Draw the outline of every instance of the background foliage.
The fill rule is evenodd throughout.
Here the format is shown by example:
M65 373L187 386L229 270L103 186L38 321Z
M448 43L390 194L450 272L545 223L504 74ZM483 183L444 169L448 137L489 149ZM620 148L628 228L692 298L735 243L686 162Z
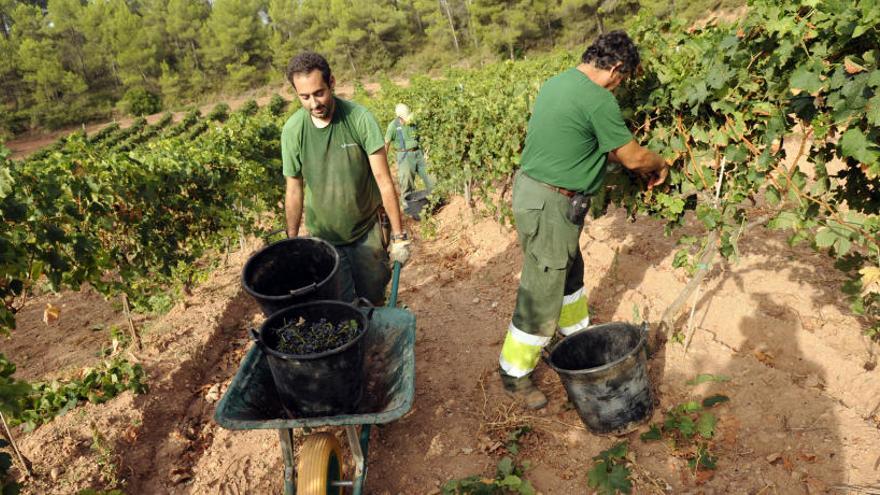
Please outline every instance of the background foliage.
M17 134L32 126L53 128L107 117L114 108L140 116L160 102L168 109L207 93L237 92L272 81L279 81L290 57L305 48L320 51L328 57L338 73L357 78L374 79L383 72L416 73L452 65L475 65L500 58L519 59L530 51L582 45L599 30L617 26L641 8L659 15L693 18L712 8L738 6L743 0L688 0L676 11L660 1L571 0L215 0L0 0L0 136ZM144 100L143 94L156 97L148 107L133 104Z

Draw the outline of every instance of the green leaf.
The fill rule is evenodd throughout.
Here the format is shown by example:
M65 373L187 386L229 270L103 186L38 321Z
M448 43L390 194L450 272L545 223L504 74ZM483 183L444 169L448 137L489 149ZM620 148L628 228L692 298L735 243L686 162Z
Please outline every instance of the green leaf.
M517 488L521 486L522 482L521 478L512 474L508 474L504 478L500 480L495 482L496 485L501 486L508 487Z
M777 190L773 186L768 186L765 192L765 198L770 205L774 205L778 204L780 200L780 196Z
M4 167L0 167L0 199L4 199L12 192L14 185L14 181L12 177L9 172L8 168Z
M629 478L630 472L626 467L619 464L615 464L609 468L605 461L597 461L588 472L588 486L597 490L597 492L603 495L612 495L616 493L631 493L632 485Z
M514 465L513 461L510 457L506 457L506 456L499 461L497 469L501 477L505 477L512 474L514 471Z
M817 232L815 238L816 245L820 248L826 248L831 247L834 243L839 237L838 233L834 230L827 227L821 227Z
M592 468L588 472L588 486L598 490L605 489L606 491L609 485L608 476L609 470L608 466L604 460L601 460L594 463Z
M726 402L730 400L727 396L721 394L717 394L703 399L702 403L703 407L708 408L714 407L716 405Z
M716 417L712 413L706 412L700 415L696 425L697 432L704 438L712 438L714 434L715 428L717 421Z
M690 258L689 253L687 249L682 249L677 251L674 257L672 265L675 268L679 268L685 266L687 266Z
M640 439L644 442L655 441L662 439L662 434L660 428L656 425L651 425L649 431L645 432L640 435Z
M823 84L820 78L820 74L812 71L805 64L798 67L792 74L790 81L790 85L792 89L797 89L802 90L810 94L812 94L820 90Z
M778 215L768 223L768 227L775 229L793 229L800 228L801 224L801 221L799 217L796 213L788 211L782 211Z
M631 493L632 488L632 484L629 478L631 472L625 466L618 464L613 467L608 477L610 487L615 490L627 494Z
M535 495L536 493L534 488L528 480L523 480L519 487L519 491L520 495Z
M871 125L875 126L880 127L880 94L877 94L868 101L868 105L866 111L866 116L867 120Z
M712 382L725 382L730 381L730 377L725 375L717 375L705 373L706 374L699 374L694 378L685 383L688 385L698 385L703 383ZM704 405L705 407L705 400Z
M692 436L696 433L696 425L690 417L685 416L680 418L677 424L677 428L681 433L683 435L688 438Z
M689 466L693 470L700 468L711 469L716 469L717 465L717 458L710 454L705 444L703 444L698 449L696 456L688 461Z
M872 148L876 148L875 144L868 140L862 131L857 128L850 128L843 135L839 143L841 154L845 157L850 157L855 159L862 163L870 164L880 158L880 153Z
M619 442L610 449L606 451L611 459L622 459L626 456L628 449L628 442Z

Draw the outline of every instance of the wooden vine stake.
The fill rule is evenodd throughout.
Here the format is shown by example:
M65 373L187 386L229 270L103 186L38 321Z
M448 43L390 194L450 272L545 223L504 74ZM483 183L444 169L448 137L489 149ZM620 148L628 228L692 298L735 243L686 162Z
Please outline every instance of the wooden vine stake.
M132 339L135 344L138 351L143 351L143 346L139 336L136 331L131 314L128 298L126 293L122 293L122 299L124 312L127 320L129 329Z
M687 334L684 346L684 351L686 354L695 331L693 324L693 319L696 306L698 304L701 286L698 283L695 296L693 300L689 318ZM720 195L723 182L726 165L726 156L721 160L718 177L716 184L714 203L715 208L718 209L720 205ZM711 250L714 254L715 248L714 241L711 246L707 244L706 249ZM699 267L705 271L702 273L708 273L709 264Z
M246 243L244 229L243 225L240 222L237 228L239 239L239 246L241 251L244 251L246 247ZM235 208L238 213L243 217L243 213L244 209L240 202Z
M5 419L5 417L1 411L0 414L0 421L2 424L4 430L3 434L9 442L12 447L15 454L24 471L26 472L29 477L33 476L30 466L30 461L25 458L21 453Z

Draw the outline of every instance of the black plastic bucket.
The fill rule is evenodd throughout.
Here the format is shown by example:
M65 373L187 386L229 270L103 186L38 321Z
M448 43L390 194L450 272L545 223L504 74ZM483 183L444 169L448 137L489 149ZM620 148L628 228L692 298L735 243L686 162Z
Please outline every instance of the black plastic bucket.
M404 212L415 220L420 220L423 211L428 207L429 203L428 197L429 193L427 190L422 190L418 191L415 191L408 193L404 196L405 207Z
M556 344L547 356L548 363L559 375L571 401L585 425L594 433L607 434L622 434L630 431L651 415L653 403L647 369L646 329L626 323L607 323L586 328L569 335Z
M341 288L338 275L340 262L339 254L333 246L324 240L308 237L297 237L279 241L265 247L250 257L244 267L242 274L242 286L258 303L266 316L293 305L310 301L339 299L341 295Z
M293 417L331 416L354 412L363 397L364 334L369 330L369 319L362 311L353 305L337 301L315 301L285 308L266 319L255 337L266 355L271 373L284 409ZM356 320L360 331L356 337L338 348L315 354L297 355L280 352L275 349L278 341L278 330L291 321L297 321L300 317L310 322L323 318L335 325L350 320Z

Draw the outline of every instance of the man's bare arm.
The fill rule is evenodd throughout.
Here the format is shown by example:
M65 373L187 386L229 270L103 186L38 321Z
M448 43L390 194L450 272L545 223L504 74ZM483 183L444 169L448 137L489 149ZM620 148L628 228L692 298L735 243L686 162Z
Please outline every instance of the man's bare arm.
M285 177L286 181L285 200L285 211L287 230L287 234L289 238L298 236L301 222L303 207L303 178L301 177Z
M382 200L383 205L388 216L393 234L400 234L403 232L401 219L401 215L398 196L393 183L384 147L380 149L368 156L372 172L378 184Z
M662 157L646 148L639 145L635 140L631 140L630 142L608 153L609 159L614 162L619 163L628 169L641 174L650 176L648 186L648 190L663 183L668 175L669 165Z

